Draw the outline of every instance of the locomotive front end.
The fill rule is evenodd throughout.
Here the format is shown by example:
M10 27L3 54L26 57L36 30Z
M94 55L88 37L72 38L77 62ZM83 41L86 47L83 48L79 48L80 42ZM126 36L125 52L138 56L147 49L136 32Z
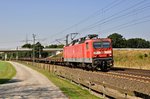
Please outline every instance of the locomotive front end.
M106 70L107 70L113 66L113 53L112 48L111 39L105 38L107 39L100 39L93 42L93 65L96 66L97 69Z

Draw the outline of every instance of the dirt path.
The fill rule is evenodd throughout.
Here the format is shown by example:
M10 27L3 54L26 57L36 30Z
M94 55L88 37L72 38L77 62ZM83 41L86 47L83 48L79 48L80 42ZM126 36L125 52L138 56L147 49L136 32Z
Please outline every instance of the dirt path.
M48 99L67 99L67 97L60 91L58 87L57 87L53 84L44 76L36 71L29 68L21 64L13 62L9 62L16 68L17 73L13 80L12 80L7 84L0 85L0 98L6 99L4 98L10 99L8 98L15 99L30 99L28 98L37 99L41 98Z

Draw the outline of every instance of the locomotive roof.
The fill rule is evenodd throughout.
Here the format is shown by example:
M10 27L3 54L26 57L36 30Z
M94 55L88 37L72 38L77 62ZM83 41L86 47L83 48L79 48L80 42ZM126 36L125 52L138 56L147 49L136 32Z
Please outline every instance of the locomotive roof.
M93 40L97 41L98 40L107 41L111 41L111 39L107 38L98 38L98 36L99 35L95 34L90 35L92 34L89 35L78 39L73 40L68 46L72 45L79 44L83 43L88 40Z

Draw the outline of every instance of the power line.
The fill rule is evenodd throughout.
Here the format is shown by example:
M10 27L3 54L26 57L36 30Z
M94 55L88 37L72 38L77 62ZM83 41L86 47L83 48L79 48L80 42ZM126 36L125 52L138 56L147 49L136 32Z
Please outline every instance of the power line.
M118 30L126 28L131 26L136 25L143 23L149 22L150 20L150 19L146 20L145 20L133 23L120 28ZM150 17L150 16L149 15L149 17Z
M95 12L87 17L88 17L80 21L79 22L63 30L61 32L56 33L55 35L58 34L65 32L66 30L68 30L74 27L73 27L85 22L88 20L94 17L93 16L95 16L95 14L99 13L102 9L106 9L107 7L110 7L109 9L105 10L105 13L107 10L111 9L112 7L108 6L113 4L119 0L116 0L107 5L106 8L105 7ZM118 4L118 3L117 3ZM114 6L113 7L114 7Z
M85 28L80 30L81 31L77 31L80 32L84 30L89 30L89 29L97 27L97 26L105 24L109 22L114 21L118 19L123 19L121 18L125 17L129 18L127 17L132 16L133 11L130 10L135 10L134 14L135 13L138 13L140 11L149 7L150 6L145 6L145 2L149 1L147 0L144 0L137 2L134 4L133 4L127 8L119 11L119 12L114 13L111 15L105 18L102 18L104 19L98 21L93 24L92 24ZM62 33L74 27L87 21L91 18L97 15L98 15L100 14L96 14L101 11L102 9L100 10L91 16L87 17L88 18L82 21L79 21L81 22L75 24L70 27L69 27L62 31L56 34ZM115 7L121 3L123 3L123 2L122 0L118 2L114 1L111 3L112 5L104 9L103 10L104 12L109 10L114 7ZM142 7L144 8L139 8ZM101 14L103 14L102 12ZM55 42L54 40L53 42ZM134 8L136 9L133 9Z
M90 15L86 18L71 26L53 35L52 36L52 37L56 35L64 32L72 28L77 26L78 25L83 23L96 16L99 15L98 13L103 10L106 11L105 12L118 5L120 5L118 4L122 2L122 0L118 1L120 0L116 0L112 2L101 9L97 11ZM51 42L56 42L54 41L53 41ZM107 10L105 10L105 9L106 9Z
M126 11L130 10L135 7L140 5L146 1L147 0L142 0L144 1L141 1L131 6L116 13L115 13L112 15L104 19L100 20L95 23L92 24L85 28L80 30L79 32L80 32L93 28L97 26L102 25L108 22L113 21L113 20L121 17L127 14L124 14L120 16L119 16L116 15L119 15L125 12ZM113 16L118 16L116 17Z
M123 28L124 27L132 26L133 25L141 23L142 20L148 18L150 18L150 15L146 16L145 16L132 21L128 22L115 26L114 27L102 30L100 31L112 30L113 29L117 29L118 30ZM139 23L139 21L140 21L140 22ZM145 22L145 21L144 20L144 22Z

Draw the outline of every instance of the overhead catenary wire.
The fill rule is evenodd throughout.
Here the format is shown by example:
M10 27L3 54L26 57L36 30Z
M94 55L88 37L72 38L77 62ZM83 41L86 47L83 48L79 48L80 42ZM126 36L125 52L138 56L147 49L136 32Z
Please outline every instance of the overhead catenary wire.
M144 20L130 24L123 27L118 28L117 30L123 29L134 25L134 26L139 24L149 22L150 20L149 18L148 20ZM150 16L149 17L150 19Z
M146 2L144 1L148 1L147 0L143 0L127 8L113 14L107 17L92 24L83 29L82 29L77 32L82 32L86 30L91 29L97 26L102 25L106 23L114 20L115 19L123 17L125 14L120 16L117 16L125 12L126 11L130 11L132 8L137 7L142 4Z
M100 25L102 25L115 20L129 15L132 14L132 11L129 10L132 10L134 7L136 10L136 6L137 8L142 5L143 6L142 4L146 2L148 0L143 0L139 2L137 2L133 5L116 13L99 21L97 23L96 21L96 25L95 23L91 25L89 25L93 27L89 27L89 26L85 29L90 29ZM121 13L123 13L127 11L129 11L127 10L131 11L124 14ZM80 31L77 31L81 33L81 29ZM142 9L137 9L140 10ZM119 15L121 16L116 16ZM95 26L93 26L94 24ZM148 7L149 7L149 6L148 5ZM121 14L123 15L120 15ZM100 22L101 22L101 23L100 24Z
M83 23L96 16L103 13L100 13L102 10L106 12L110 10L111 8L115 7L121 3L122 3L122 0L116 0L112 2L107 5L106 6L102 8L90 15L86 18L71 26L59 32L54 34L53 36L52 34L52 37L62 33L69 30L70 29L77 26L78 25ZM56 41L56 40L52 41L49 43L52 43Z
M129 11L131 12L128 12L122 15L115 17L110 20L108 20L100 24L99 25L106 24L108 24L108 22L116 21L118 19L123 19L124 17L128 18L129 16L133 16L133 11ZM150 5L146 6L145 6L142 8L137 9L134 13L139 14L138 11L141 11L147 8L150 8ZM91 27L86 29L91 29L97 27L95 26ZM141 13L143 13L142 11ZM128 23L130 23L129 21ZM150 4L150 3L149 2L149 4ZM98 26L98 25L97 25L97 26Z
M100 8L99 10L90 15L86 18L71 26L57 33L55 33L55 35L58 34L65 32L65 31L70 29L77 25L81 24L87 21L92 18L96 15L98 15L97 12L98 14L101 10ZM110 9L113 8L108 5L112 5L118 1L119 0L116 0L112 2L105 7L101 9L106 9L107 7L111 7L109 9L105 10L105 12ZM118 4L118 3L117 2L117 4Z
M118 25L113 27L109 28L99 31L99 32L104 31L115 29L115 30L119 30L129 26L136 25L140 23L142 23L146 21L144 20L143 22L143 18L144 19L150 18L150 15L142 17L135 19L137 20L134 20L121 24ZM148 21L149 21L149 20L148 19Z

